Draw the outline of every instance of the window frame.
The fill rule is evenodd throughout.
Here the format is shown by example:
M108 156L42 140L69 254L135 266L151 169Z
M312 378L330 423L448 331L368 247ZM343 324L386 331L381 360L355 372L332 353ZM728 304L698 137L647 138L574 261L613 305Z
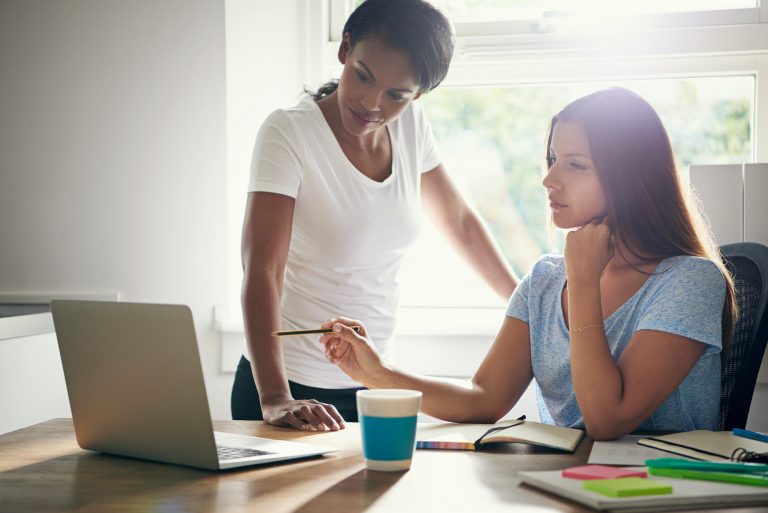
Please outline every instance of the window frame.
M768 29L768 3L757 8L657 16L636 30L617 36L604 35L599 38L582 34L559 34L514 30L508 22L456 23L457 50L448 76L441 87L481 85L517 84L612 79L660 78L744 74L756 75L753 121L754 131L753 162L768 162L768 78ZM424 340L428 351L438 351L446 341L460 340L469 352L484 351L482 341L494 336L503 320L504 307L455 308L403 305L399 312L397 336L407 341ZM350 10L351 0L300 0L298 25L302 26L297 61L304 84L311 88L340 74L337 53L342 28ZM238 299L241 279L239 245L242 215L231 200L228 215L230 277L228 281L230 304L216 306L213 325L222 333L222 372L234 372L234 365L244 349L242 315ZM231 155L228 170L231 198L242 198L242 164ZM616 53L617 41L623 45L624 53Z
M758 0L756 7L710 10L650 13L633 15L632 25L642 29L725 26L730 25L750 25L768 21L768 4L762 0ZM523 35L549 35L566 32L577 22L585 20L584 16L573 16L566 12L555 10L543 10L539 17L527 19L479 21L456 21L453 25L457 40L472 37L515 37ZM354 0L326 0L328 4L328 41L340 43L344 23L353 9ZM621 18L613 17L620 22Z
M768 161L768 10L768 3L762 2L758 7L727 10L652 14L641 16L636 28L599 34L549 30L541 23L556 18L556 13L548 13L542 20L520 21L466 22L455 23L456 49L449 73L440 87L494 85L526 85L567 82L697 77L727 75L753 75L756 83L752 117L754 130L752 162ZM448 336L494 335L503 316L504 308L480 307L431 307L427 305L401 305L397 333L401 336L441 335ZM328 40L314 49L321 64L316 69L326 71L314 81L318 83L340 74L337 53L344 21L351 11L352 0L329 0ZM462 321L445 323L448 318Z

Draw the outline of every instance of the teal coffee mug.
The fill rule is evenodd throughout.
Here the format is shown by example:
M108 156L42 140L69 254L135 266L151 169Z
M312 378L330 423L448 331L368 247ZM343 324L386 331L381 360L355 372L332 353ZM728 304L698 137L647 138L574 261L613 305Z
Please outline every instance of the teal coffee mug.
M362 438L363 455L368 469L380 471L404 471L410 468L416 441L417 414L421 404L422 392L413 390L393 389L359 390L356 395L358 414Z

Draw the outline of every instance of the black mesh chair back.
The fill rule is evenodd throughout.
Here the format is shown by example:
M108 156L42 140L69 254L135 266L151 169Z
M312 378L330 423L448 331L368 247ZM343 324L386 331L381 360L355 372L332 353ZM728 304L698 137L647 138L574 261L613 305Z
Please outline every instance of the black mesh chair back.
M722 356L723 363L721 381L720 414L720 430L730 430L736 427L745 428L757 378L768 339L768 316L765 311L768 300L768 247L755 243L745 242L724 245L720 248L727 266L734 277L737 303L739 311L729 349Z

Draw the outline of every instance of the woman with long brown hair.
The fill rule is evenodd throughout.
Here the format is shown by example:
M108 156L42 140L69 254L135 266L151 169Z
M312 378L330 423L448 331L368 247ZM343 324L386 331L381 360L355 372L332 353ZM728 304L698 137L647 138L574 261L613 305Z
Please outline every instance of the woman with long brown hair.
M442 419L459 422L495 422L511 409L534 378L541 421L586 429L594 439L612 439L637 430L670 430L715 429L718 422L721 350L733 324L735 313L733 283L695 209L690 205L674 162L670 141L658 115L646 101L628 90L616 88L597 92L572 102L552 119L547 141L547 171L544 181L554 225L567 231L564 256L544 255L514 292L501 328L490 351L466 387L404 372L383 364L362 326L358 334L348 326L361 324L345 318L325 323L335 331L321 338L327 357L355 379L372 388L391 387L423 390L423 412Z

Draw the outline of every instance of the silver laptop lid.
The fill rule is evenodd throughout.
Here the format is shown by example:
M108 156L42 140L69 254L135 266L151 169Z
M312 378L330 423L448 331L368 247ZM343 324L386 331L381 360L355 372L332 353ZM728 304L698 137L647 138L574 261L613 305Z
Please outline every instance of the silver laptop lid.
M68 300L53 300L52 314L56 331L78 444L85 449L184 465L215 469L218 465L213 430L191 312L187 306Z

